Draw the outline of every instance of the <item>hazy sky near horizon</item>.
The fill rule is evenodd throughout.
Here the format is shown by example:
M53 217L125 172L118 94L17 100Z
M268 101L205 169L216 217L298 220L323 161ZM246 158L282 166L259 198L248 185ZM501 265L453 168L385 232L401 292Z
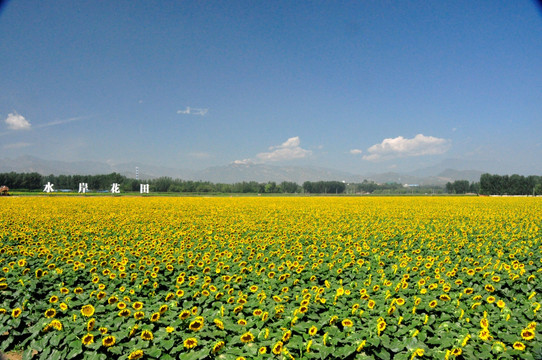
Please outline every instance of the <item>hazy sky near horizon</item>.
M28 155L63 161L89 160L118 163L135 161L169 167L198 169L232 163L253 163L322 166L358 173L412 170L429 166L451 158L485 164L482 170L509 173L538 174L542 173L542 12L536 1L149 1L39 1L19 0L6 2L0 11L0 159Z

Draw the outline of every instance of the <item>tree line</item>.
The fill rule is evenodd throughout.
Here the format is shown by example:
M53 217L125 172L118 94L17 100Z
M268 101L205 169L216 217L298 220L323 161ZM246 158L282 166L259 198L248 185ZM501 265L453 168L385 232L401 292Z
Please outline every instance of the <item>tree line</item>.
M477 193L487 195L542 195L542 176L502 175L493 175L488 173L482 174L479 182L470 182L466 180L457 180L446 184L444 188L437 186L415 186L406 187L401 184L395 183L378 184L372 181L365 180L360 183L348 183L337 181L307 181L300 185L294 182L284 181L279 183L270 181L265 183L253 181L245 181L232 184L176 179L169 177L162 177L146 180L136 180L117 173L97 175L42 175L36 172L26 173L0 173L0 185L6 185L12 190L23 190L36 191L43 190L44 185L48 182L53 183L55 190L67 190L78 191L79 183L87 183L90 190L95 191L101 191L110 190L113 183L118 183L122 192L130 192L139 191L141 183L148 184L151 192L196 193L279 193L342 194L364 193L377 194L440 193L445 192L451 194Z
M489 195L542 195L542 177L533 175L529 176L524 176L515 174L513 175L494 175L487 173L481 175L480 182L480 194Z
M150 192L195 193L257 193L278 194L282 193L343 194L346 188L346 183L338 181L307 181L300 185L295 182L285 181L279 183L272 181L264 183L253 181L244 181L231 184L221 183L212 183L208 181L199 181L176 179L169 177L162 177L146 180L138 180L116 173L101 175L42 175L36 172L26 173L8 172L10 173L0 173L0 185L6 185L12 190L19 190L38 191L43 190L45 184L49 182L54 184L54 189L58 191L67 190L78 191L80 183L87 183L90 191L101 191L110 190L113 183L119 184L121 191L126 192L139 191L140 184L149 184ZM368 190L372 192L376 190L400 188L399 184L391 185L387 184L379 185L366 181L358 187L354 184L349 184L350 188Z
M202 193L214 192L221 193L296 193L303 192L303 188L295 182L284 181L280 183L273 182L261 183L254 181L233 183L235 184L213 183L206 181L198 181L175 179L168 177L162 177L146 180L138 180L116 173L101 175L42 175L36 172L25 173L8 172L10 173L0 173L0 185L6 185L12 190L23 190L32 191L43 190L45 184L49 182L53 184L56 191L67 190L78 191L80 183L87 183L90 191L101 191L110 190L113 183L119 184L122 192L140 191L140 184L149 184L151 192L169 192Z
M446 192L450 194L465 194L469 193L478 194L480 191L480 182L470 182L470 184L468 180L457 180L455 181L446 183L445 188Z

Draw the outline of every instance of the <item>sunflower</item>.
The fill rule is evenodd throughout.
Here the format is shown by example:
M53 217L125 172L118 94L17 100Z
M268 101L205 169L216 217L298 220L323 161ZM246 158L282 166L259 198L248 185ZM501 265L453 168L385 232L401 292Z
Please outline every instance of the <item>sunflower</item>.
M187 338L183 343L184 347L188 349L191 349L197 346L198 344L198 342L196 338Z
M150 320L152 321L150 322L155 322L159 320L160 318L160 313L156 312L158 313L153 313L151 316Z
M316 326L311 326L308 331L308 334L311 336L313 336L317 334L318 330Z
M276 355L280 355L282 351L284 345L282 341L279 341L274 345L272 349L272 353Z
M84 305L81 309L81 314L86 317L89 317L93 315L95 311L95 309L93 306L89 304L90 305Z
M136 310L141 310L143 306L143 303L139 301L132 303L132 306L135 311Z
M116 343L116 339L114 336L110 335L105 337L102 340L102 345L106 347L108 347L112 346Z
M91 318L87 323L87 331L89 332L93 330L95 325L95 318Z
M16 308L12 310L12 316L13 318L17 318L21 315L22 311L20 308Z
M395 312L396 308L395 306L390 306L390 307L387 312L389 314L387 315L391 315Z
M140 325L136 324L130 329L129 334L128 336L131 337L133 336L139 327L139 326Z
M241 336L240 338L243 343L249 343L254 341L254 337L252 333L248 332L247 332L242 335Z
M94 336L92 334L88 333L82 337L82 344L86 346L87 346L93 343L94 341Z
M128 357L129 360L133 360L142 358L144 354L143 350L136 350L132 352L131 352Z
M123 317L127 317L131 315L131 311L128 309L123 309L118 312L118 316Z
M203 318L199 317L198 317L193 321L189 324L189 326L190 330L194 331L198 331L202 329L204 325L204 323Z
M214 319L213 321L218 328L222 330L224 329L224 325L222 321L219 319Z
M521 331L521 335L523 339L529 341L533 339L534 339L535 335L533 330L526 328L528 329L524 329Z
M45 317L48 318L54 318L56 315L56 310L52 308L51 308L45 311Z
M525 350L525 345L521 342L516 342L513 344L513 348L517 350L521 351Z
M54 295L50 297L49 302L51 303L55 303L59 301L59 297L55 295Z
M368 303L368 307L369 309L373 309L375 307L376 303L374 300L369 300Z
M163 304L165 305L160 306L159 311L160 314L164 314L168 309L168 305L167 304Z
M451 354L456 357L462 354L462 349L460 348L454 348L453 350L452 348Z
M144 318L145 316L143 311L138 311L134 313L134 317L136 320L140 320Z
M190 315L191 314L189 310L182 310L179 316L179 319L183 320L187 319Z
M49 323L45 325L42 330L43 332L47 332L52 328L52 324L50 323Z
M215 343L212 349L213 354L214 353L217 353L225 346L225 342L223 341L217 341L219 342Z
M345 319L340 323L344 326L342 327L351 327L353 326L353 322L349 319Z
M420 348L418 348L413 352L413 356L421 357L423 356L425 352L424 349Z
M429 307L431 308L435 308L436 307L438 303L437 300L433 300L429 303Z
M141 339L148 341L153 340L154 336L152 332L149 330L143 330L141 334Z
M361 352L362 350L366 344L366 340L363 340L363 341L359 343L356 349L357 352Z
M504 343L499 341L496 341L492 344L491 349L495 352L499 353L505 351L506 351L506 347Z
M381 332L385 330L387 324L386 323L384 320L377 322L377 331L379 336Z
M487 328L483 328L479 333L479 337L480 339L485 341L493 339L488 329Z
M285 332L282 337L282 342L284 342L284 343L288 341L291 338L292 332L289 330Z

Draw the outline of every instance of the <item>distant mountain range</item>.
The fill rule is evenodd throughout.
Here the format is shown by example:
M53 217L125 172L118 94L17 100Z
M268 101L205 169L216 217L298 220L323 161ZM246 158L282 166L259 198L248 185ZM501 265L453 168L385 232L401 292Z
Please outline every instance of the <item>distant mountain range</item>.
M283 181L291 181L300 184L306 181L332 180L358 183L364 180L373 181L377 183L389 183L394 182L404 184L435 185L441 185L458 180L479 181L480 175L486 171L472 170L456 170L448 166L461 166L456 160L445 161L439 165L406 173L389 172L385 173L361 175L327 168L315 167L287 166L276 166L261 164L233 164L211 167L199 171L171 168L138 163L111 164L93 161L63 162L65 161L46 160L30 156L22 156L15 159L0 159L0 172L37 172L44 175L106 174L116 172L131 178L136 178L135 168L139 166L139 179L149 179L166 176L176 179L209 181L215 183L232 183L246 181L268 182L273 181L279 183Z

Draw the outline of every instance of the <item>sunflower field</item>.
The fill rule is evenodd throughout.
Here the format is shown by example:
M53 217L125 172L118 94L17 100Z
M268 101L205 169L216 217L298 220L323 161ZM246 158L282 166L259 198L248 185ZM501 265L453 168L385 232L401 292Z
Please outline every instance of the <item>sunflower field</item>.
M28 359L318 359L542 359L542 198L406 197L301 197L203 198L103 197L14 197L0 200L0 352L19 351Z

